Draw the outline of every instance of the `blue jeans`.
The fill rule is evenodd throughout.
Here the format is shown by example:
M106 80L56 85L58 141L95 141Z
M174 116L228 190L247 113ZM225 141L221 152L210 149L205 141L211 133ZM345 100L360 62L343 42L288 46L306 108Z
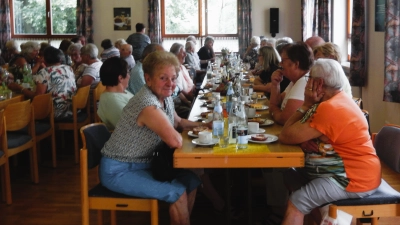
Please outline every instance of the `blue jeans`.
M175 179L170 182L162 182L154 179L151 170L151 163L131 163L114 160L103 156L100 163L99 175L102 185L113 191L127 195L145 198L152 198L161 200L170 203L176 202L185 191L189 193L198 187L201 183L200 179L192 172L188 170L181 170Z

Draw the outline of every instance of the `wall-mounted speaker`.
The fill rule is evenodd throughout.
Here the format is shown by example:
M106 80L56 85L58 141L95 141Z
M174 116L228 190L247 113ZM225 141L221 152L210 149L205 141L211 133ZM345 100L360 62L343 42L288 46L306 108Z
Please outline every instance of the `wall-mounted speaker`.
M278 34L279 32L279 8L270 8L270 32L272 37L275 37L277 32Z

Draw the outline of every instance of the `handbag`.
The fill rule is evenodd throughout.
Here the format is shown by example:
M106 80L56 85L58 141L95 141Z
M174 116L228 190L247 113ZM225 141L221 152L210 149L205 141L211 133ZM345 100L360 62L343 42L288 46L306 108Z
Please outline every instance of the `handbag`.
M158 145L155 151L153 152L152 169L153 178L160 181L171 181L175 178L177 174L177 170L173 166L173 154L175 150L175 149L170 148L165 142L162 142L162 143Z

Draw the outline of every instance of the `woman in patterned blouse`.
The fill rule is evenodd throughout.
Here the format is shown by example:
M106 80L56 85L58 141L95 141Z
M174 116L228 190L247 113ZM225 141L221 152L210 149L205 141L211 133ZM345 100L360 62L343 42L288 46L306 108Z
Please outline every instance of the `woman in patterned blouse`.
M55 119L61 119L72 116L72 97L75 93L77 89L75 83L74 74L70 66L62 64L61 65L64 55L62 51L51 46L48 46L44 52L44 59L47 67L40 70L36 76L33 77L36 84L36 90L34 91L24 88L16 83L11 83L7 86L13 91L20 92L26 97L33 99L35 96L51 92L53 99L54 115Z

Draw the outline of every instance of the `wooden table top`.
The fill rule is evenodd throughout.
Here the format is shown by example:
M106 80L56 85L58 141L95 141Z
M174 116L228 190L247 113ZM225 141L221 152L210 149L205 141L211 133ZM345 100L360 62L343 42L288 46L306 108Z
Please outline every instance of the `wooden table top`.
M279 143L279 141L267 144L261 144L269 147L264 151L259 151L255 152L244 150L226 153L214 153L212 146L196 146L192 141L193 137L188 136L188 131L184 131L182 134L183 140L182 148L175 150L174 157L174 167L179 168L267 168L290 167L304 167L304 154L300 147L293 145L287 145ZM193 121L197 121L201 112L212 111L212 110L205 107L201 107L204 101L197 98L194 103L192 110L189 116L189 120ZM261 127L267 131L265 133L278 136L283 126L276 124ZM257 111L257 113L261 114L261 118L271 119L268 110L264 110L262 111ZM268 106L268 99L260 100L257 102Z

